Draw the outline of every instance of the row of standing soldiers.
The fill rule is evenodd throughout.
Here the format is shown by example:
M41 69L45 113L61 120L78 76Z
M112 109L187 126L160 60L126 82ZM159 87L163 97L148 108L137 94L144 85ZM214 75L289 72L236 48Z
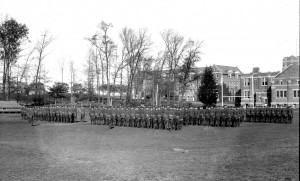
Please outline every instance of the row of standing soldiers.
M225 108L207 109L185 108L166 108L162 107L158 108L129 108L131 107L124 108L100 107L98 108L90 108L89 112L92 125L93 124L99 124L116 126L139 127L159 129L173 129L178 130L182 129L182 126L191 125L198 125L234 127L239 126L241 122L245 121L252 122L283 123L292 123L293 115L293 108L249 108L245 109L239 108ZM77 113L80 117L81 121L84 121L85 115L84 109L79 109L79 111L74 107L65 107L52 106L48 107L37 107L27 108L25 107L21 108L21 117L32 122L36 120L47 121L73 123L77 121Z
M293 109L291 108L272 108L266 107L268 108L250 108L246 109L246 121L251 122L256 122L275 123L287 123L291 124L292 123L293 115Z
M77 116L77 111L75 107L59 107L55 106L57 107L34 107L30 108L22 107L21 109L21 113L22 119L28 120L29 122L33 124L34 121L38 121L38 120L42 121L46 121L72 123L76 122Z
M180 108L116 108L100 107L98 108L91 108L89 112L90 112L91 124L96 124L116 126L133 127L142 128L165 129L172 130L170 129L178 130L182 129L182 126L193 125L215 126L216 127L220 126L229 127L236 127L240 125L244 118L244 109L212 109Z

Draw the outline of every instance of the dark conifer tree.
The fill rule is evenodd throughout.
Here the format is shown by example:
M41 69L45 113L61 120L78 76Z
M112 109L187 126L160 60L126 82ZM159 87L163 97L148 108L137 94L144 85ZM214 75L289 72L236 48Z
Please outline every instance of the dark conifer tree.
M213 70L211 66L210 67L206 67L201 77L201 84L198 89L198 100L200 101L207 106L212 106L217 103L218 93L216 82L215 78L213 74Z

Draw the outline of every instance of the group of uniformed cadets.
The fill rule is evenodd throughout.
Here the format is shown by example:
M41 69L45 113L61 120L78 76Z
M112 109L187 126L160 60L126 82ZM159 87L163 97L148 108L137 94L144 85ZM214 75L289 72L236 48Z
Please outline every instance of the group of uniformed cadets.
M218 126L227 127L235 127L240 126L240 123L244 121L253 122L281 123L292 123L293 113L293 108L249 108L245 109L241 108L210 108L204 109L200 108L185 108L157 107L144 108L144 107L135 108L129 107L122 107L118 108L112 107L99 107L97 108L90 108L89 112L91 124L97 124L115 126L161 129L173 130L178 130L182 129L182 126L194 125L198 125L220 127ZM37 120L46 121L61 122L72 123L76 122L77 116L77 110L75 107L67 106L50 106L46 107L37 107L27 108L25 107L21 108L21 113L22 119L25 119L32 123ZM85 118L85 113L84 109L80 108L78 114L83 122Z
M178 108L128 108L130 107L125 108L103 107L97 108L90 108L90 114L91 124L97 124L115 126L133 127L140 128L165 129L168 130L178 130L182 129L183 117Z
M187 108L183 110L184 118L183 126L184 125L201 125L205 126L222 127L236 127L240 126L240 123L243 122L244 118L244 110L240 108L211 108L203 109L191 108L187 109Z
M291 108L274 108L267 107L263 108L247 108L246 111L246 121L251 122L255 122L274 123L283 123L290 124L292 123L293 115L293 109Z
M146 128L174 130L178 130L182 129L182 126L193 125L214 126L235 127L240 126L240 124L243 120L245 116L244 109L208 109L186 108L172 108L168 107L152 108L125 108L103 107L97 108L90 108L90 113L91 124L96 124L116 126L133 127L142 128Z
M21 113L22 119L25 119L29 121L29 122L33 124L34 121L38 121L38 120L42 121L46 121L72 123L76 122L77 115L77 111L75 107L64 107L52 106L54 107L48 106L50 107L37 107L27 108L25 107L21 108Z

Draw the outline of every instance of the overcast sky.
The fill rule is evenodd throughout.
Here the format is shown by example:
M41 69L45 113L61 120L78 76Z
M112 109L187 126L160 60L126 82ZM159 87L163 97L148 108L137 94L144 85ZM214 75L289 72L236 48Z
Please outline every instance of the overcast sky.
M117 0L87 0L83 1L75 0L5 0L0 0L0 13L2 20L7 15L26 25L29 29L29 38L33 42L40 38L43 31L48 30L56 39L49 48L50 55L45 59L45 63L53 80L61 80L58 68L57 61L63 58L67 60L74 59L79 74L82 70L82 66L88 54L88 42L83 38L92 36L97 30L97 25L102 21L113 23L113 29L109 34L120 47L119 34L121 29L127 26L134 29L147 28L154 43L152 49L152 54L163 48L160 32L166 29L172 28L187 39L191 38L195 40L204 41L202 60L197 66L203 66L216 64L220 65L237 66L242 72L247 73L251 71L253 67L260 67L261 71L281 71L283 57L292 55L296 55L296 43L299 39L299 0L293 0L179 0L129 0L125 1ZM297 54L299 56L299 45Z

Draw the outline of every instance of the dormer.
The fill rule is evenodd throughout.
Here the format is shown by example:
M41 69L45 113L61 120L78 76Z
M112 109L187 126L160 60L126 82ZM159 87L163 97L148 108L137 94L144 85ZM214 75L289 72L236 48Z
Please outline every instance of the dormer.
M234 71L230 70L228 72L228 77L231 78L233 72Z

